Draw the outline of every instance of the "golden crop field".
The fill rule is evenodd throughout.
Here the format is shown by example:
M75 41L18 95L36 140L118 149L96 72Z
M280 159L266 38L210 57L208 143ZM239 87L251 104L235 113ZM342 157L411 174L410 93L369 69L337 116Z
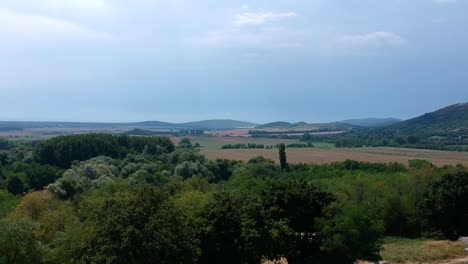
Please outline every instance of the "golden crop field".
M329 163L349 159L368 162L397 162L407 164L408 160L417 159L421 159L429 161L438 166L463 164L468 167L468 152L443 151L399 148L379 147L373 148L348 148L344 149L304 148L289 148L286 150L288 162L293 163ZM278 163L278 149L202 149L201 153L210 159L215 159L220 158L236 160L242 160L246 161L257 156L262 156L274 160Z

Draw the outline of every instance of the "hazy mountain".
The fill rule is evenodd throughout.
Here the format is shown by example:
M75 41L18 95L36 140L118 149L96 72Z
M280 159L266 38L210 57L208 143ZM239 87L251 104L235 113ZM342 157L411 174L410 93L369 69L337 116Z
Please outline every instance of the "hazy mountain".
M208 120L183 123L173 123L157 121L150 121L130 123L104 123L82 122L34 122L12 121L0 121L0 129L5 128L25 129L32 128L142 128L165 129L226 129L247 128L259 125L254 123L234 120L222 119L217 120Z
M314 123L310 124L305 122L292 123L281 121L273 122L265 124L255 127L255 129L264 130L274 129L289 130L331 130L329 131L347 130L357 126L350 124L342 122L320 123Z
M389 126L402 122L402 120L394 118L365 118L363 119L350 119L342 121L344 123L350 124L363 127L378 127Z
M292 123L283 121L279 121L275 122L272 122L260 125L255 127L257 129L263 129L267 128L269 129L274 128L281 129L285 129L302 126L307 125L307 123L303 122L296 123Z
M254 123L234 120L226 119L216 119L212 120L208 120L192 122L178 124L180 125L187 128L198 129L196 128L211 129L224 129L245 128L252 128L258 125L259 124Z

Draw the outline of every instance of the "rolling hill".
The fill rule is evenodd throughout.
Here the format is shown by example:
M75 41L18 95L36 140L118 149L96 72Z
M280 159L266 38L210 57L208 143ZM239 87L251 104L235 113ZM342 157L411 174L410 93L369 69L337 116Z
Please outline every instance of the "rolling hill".
M390 127L397 129L400 133L425 133L423 134L454 132L466 131L468 128L468 103L461 103L453 105L441 109L431 113L427 113L421 116L396 124Z
M279 122L274 122L261 125L255 127L255 130L279 130L288 131L286 130L293 131L311 131L315 130L320 131L339 131L352 129L357 127L357 126L350 124L342 122L320 123L314 123L310 124L305 122L292 123L281 121L277 121Z
M249 128L259 125L254 123L227 119L217 119L215 120L208 120L183 123L173 123L157 121L150 121L130 123L104 123L82 122L35 122L13 121L0 121L0 129L10 129L14 127L16 130L36 128L134 128L157 129L226 129Z
M380 127L389 126L402 122L402 120L394 118L366 118L362 119L348 119L341 122L357 126L366 127Z

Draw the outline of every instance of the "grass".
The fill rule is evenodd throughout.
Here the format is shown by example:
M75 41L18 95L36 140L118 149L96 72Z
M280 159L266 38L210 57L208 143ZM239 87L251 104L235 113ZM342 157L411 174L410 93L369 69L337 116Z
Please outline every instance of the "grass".
M441 263L439 262L459 258L468 257L468 251L465 251L466 245L460 242L446 241L433 241L421 239L414 239L396 238L392 237L385 239L381 255L383 259L391 263Z

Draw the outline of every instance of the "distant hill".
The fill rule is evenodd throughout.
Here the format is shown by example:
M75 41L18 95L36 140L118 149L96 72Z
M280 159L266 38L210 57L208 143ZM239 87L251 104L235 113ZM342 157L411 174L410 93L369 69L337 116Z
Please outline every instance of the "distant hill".
M308 124L304 122L293 123L282 121L279 121L275 122L268 123L254 127L257 129L271 128L286 129L303 126Z
M126 131L122 133L120 133L120 135L124 135L139 136L149 136L160 135L164 135L171 134L171 132L162 132L147 130L140 129L136 128L129 131Z
M122 128L169 129L227 129L248 128L252 128L258 125L254 123L227 119L220 119L218 120L207 120L194 122L180 123L173 123L157 121L150 121L130 123L104 123L82 122L34 122L12 121L0 121L0 130L5 129L10 129L13 127L18 130L24 129L39 128L95 128L93 129L102 128Z
M255 127L256 130L295 130L293 131L317 130L338 131L351 129L357 127L354 125L342 122L321 123L317 123L309 124L305 122L292 123L281 121L273 122L265 124Z
M341 122L357 126L366 127L380 127L389 126L402 122L402 120L394 118L366 118L362 119L348 119Z
M258 125L259 124L254 123L234 120L226 119L216 119L212 120L208 120L192 122L178 124L186 128L195 129L225 129L246 128L252 128Z
M403 133L426 133L424 134L435 132L453 132L466 131L468 128L468 103L461 103L446 107L431 113L427 113L423 115L397 124L392 127Z

